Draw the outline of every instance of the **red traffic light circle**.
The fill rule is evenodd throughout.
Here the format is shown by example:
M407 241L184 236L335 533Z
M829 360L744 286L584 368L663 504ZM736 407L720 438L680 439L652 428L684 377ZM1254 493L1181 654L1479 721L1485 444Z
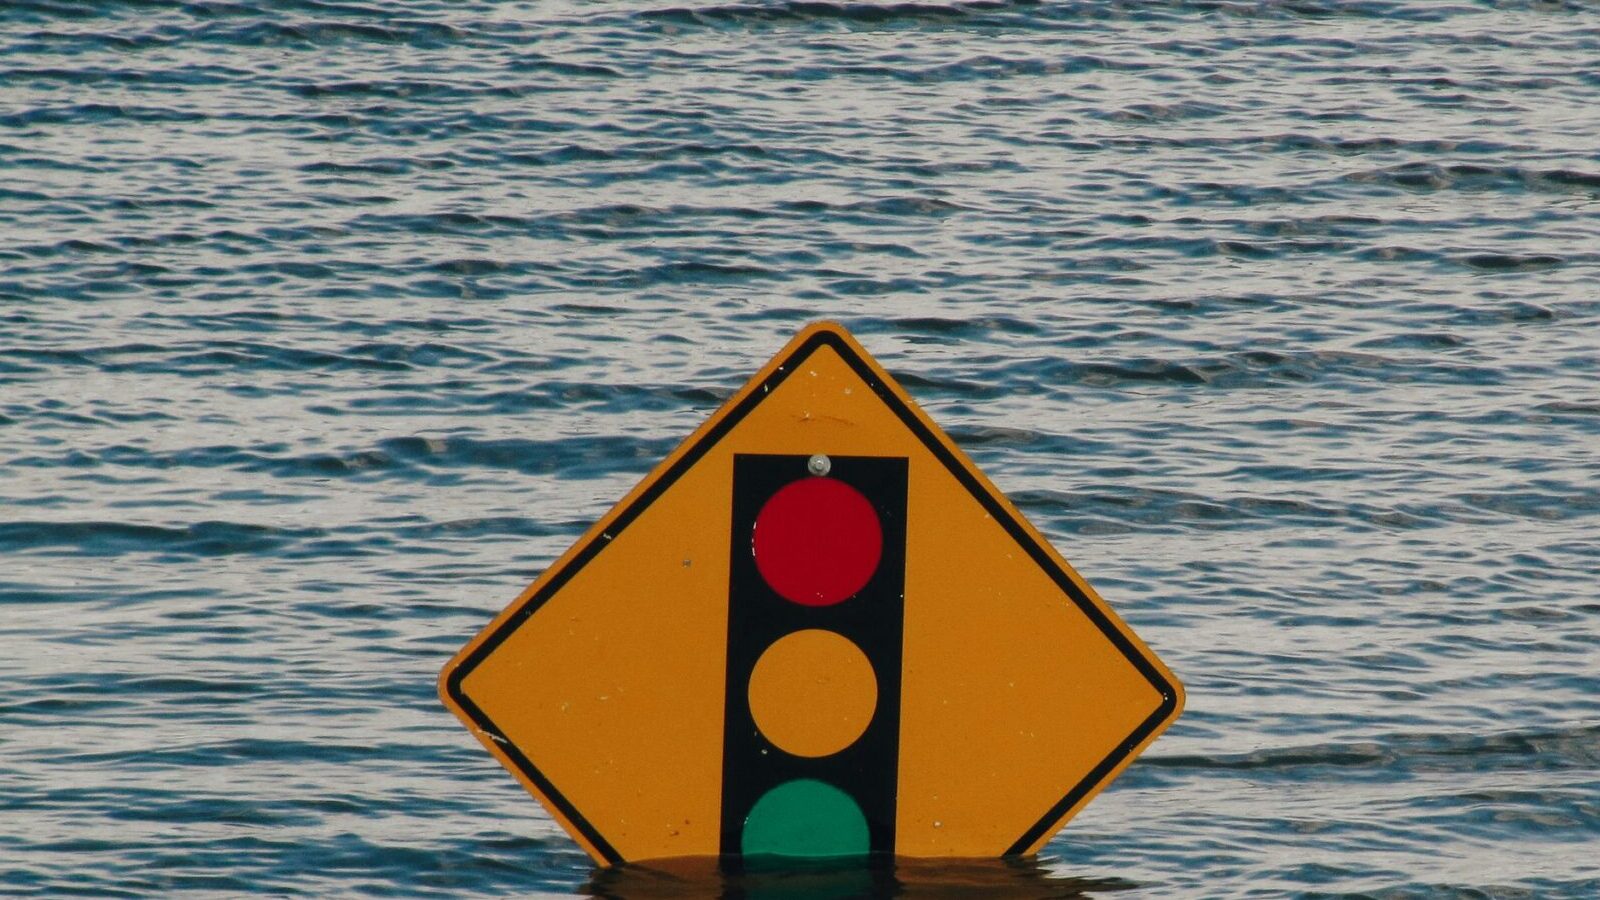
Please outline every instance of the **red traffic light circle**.
M832 477L807 477L787 484L769 498L756 517L751 541L756 567L771 588L787 600L807 606L827 606L846 600L865 586L879 565L884 537L878 515L869 501L855 488Z

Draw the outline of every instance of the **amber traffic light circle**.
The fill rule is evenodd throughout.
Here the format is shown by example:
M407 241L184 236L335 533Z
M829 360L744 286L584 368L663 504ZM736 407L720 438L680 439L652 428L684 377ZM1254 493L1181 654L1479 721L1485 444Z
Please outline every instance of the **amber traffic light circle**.
M877 702L877 680L871 663L855 643L831 630L805 629L785 635L765 650L752 671L748 695L752 716L763 734L778 748L798 756L819 757L839 752L854 743L871 721Z

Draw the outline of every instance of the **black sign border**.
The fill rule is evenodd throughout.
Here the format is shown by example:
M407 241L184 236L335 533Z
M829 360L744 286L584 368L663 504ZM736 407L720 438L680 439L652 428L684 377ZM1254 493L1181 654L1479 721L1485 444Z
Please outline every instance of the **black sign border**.
M445 689L452 701L488 736L568 822L584 836L609 865L625 861L621 855L463 690L462 681L633 521L820 348L830 346L1045 572L1160 694L1163 703L1122 742L1005 850L1007 856L1022 854L1169 718L1177 706L1177 690L1110 620L1024 526L893 390L838 332L823 327L798 346L754 390L750 390L670 466L550 577L445 677Z

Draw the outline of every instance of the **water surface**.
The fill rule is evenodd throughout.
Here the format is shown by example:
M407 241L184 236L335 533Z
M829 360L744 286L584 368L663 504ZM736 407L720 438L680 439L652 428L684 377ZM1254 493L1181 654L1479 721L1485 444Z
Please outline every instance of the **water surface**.
M1600 894L1600 386L1599 8L1588 2L741 3L737 4L11 0L0 15L0 890L47 895L648 894L671 891L650 874L600 873L436 701L433 678L444 661L809 319L847 324L1185 681L1186 716L1016 879L972 876L1002 895L1590 897Z

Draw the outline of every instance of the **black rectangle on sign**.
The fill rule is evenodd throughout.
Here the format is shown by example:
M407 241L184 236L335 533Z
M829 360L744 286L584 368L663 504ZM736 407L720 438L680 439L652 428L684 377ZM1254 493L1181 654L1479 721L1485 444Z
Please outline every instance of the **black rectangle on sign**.
M721 849L725 858L740 857L746 820L757 801L774 788L799 778L820 781L845 793L858 805L866 821L871 854L894 853L904 604L908 460L903 457L829 456L826 476L813 475L806 455L737 454L734 463L722 802ZM824 629L855 643L876 676L876 707L861 736L840 751L820 756L805 756L787 752L763 734L751 707L748 685L759 660L776 641L805 629ZM795 482L818 477L834 479L858 492L870 504L881 530L881 553L877 565L860 589L841 601L814 604L792 601L775 589L756 562L753 540L756 522L770 499Z

